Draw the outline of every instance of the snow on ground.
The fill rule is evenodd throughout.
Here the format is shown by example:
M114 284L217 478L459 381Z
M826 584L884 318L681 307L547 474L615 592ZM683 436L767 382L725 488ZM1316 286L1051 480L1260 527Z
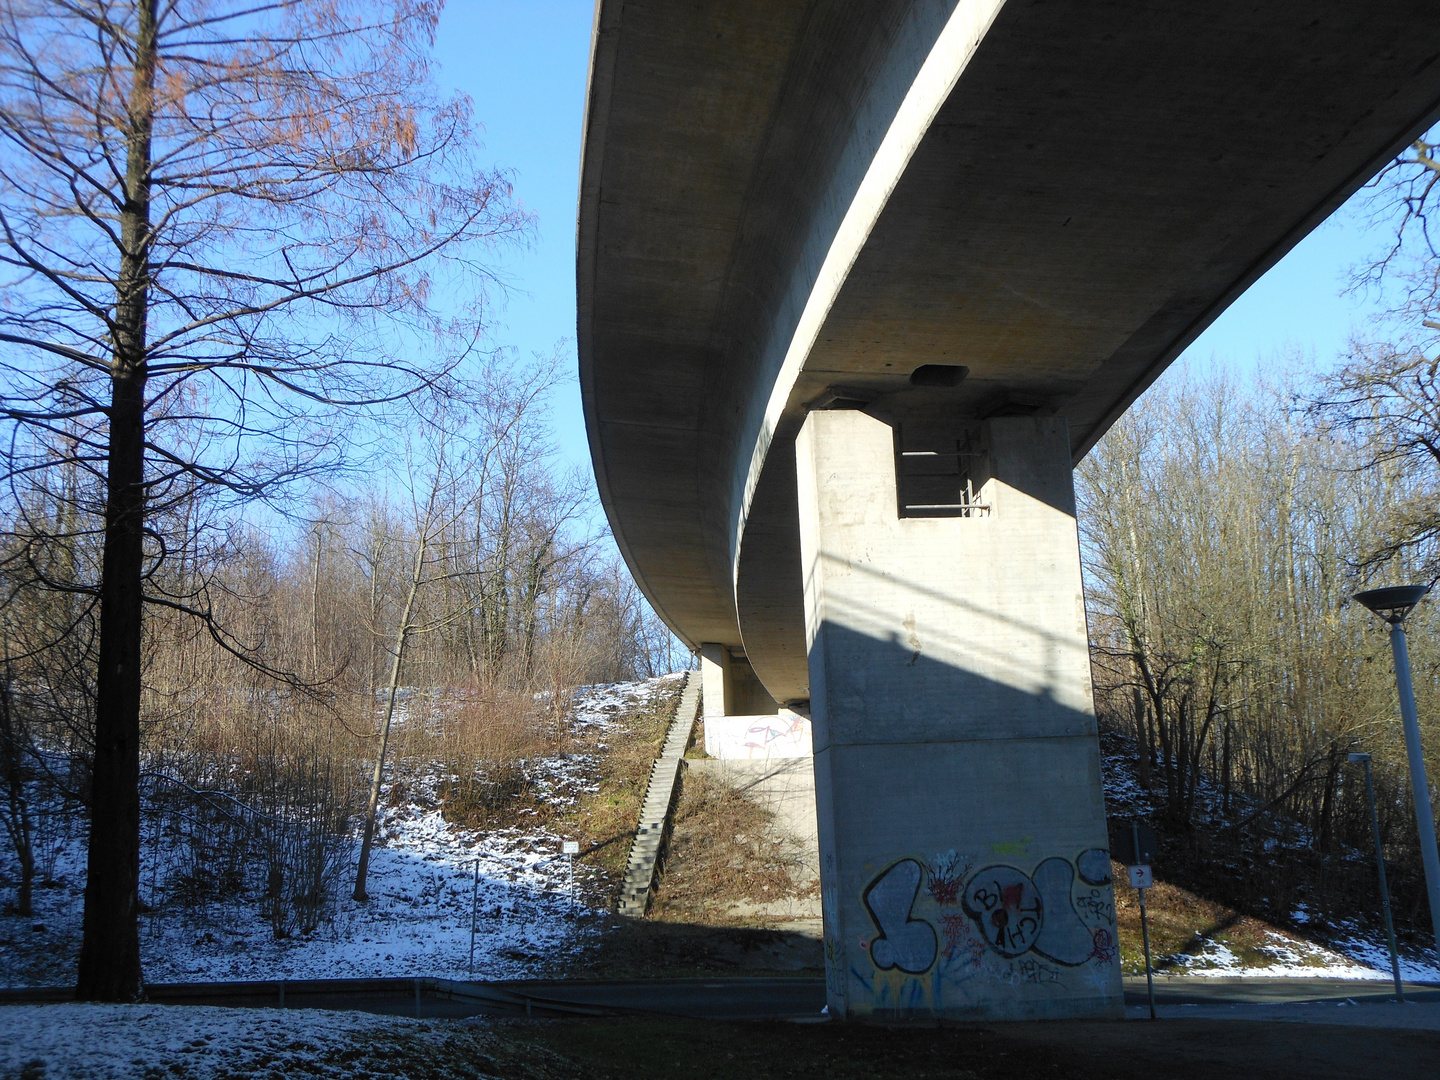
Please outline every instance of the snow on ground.
M1389 980L1388 957L1383 970L1355 962L1352 958L1319 945L1269 930L1270 944L1258 949L1272 958L1269 964L1248 966L1223 942L1206 939L1199 954L1178 954L1163 958L1169 966L1167 974L1205 977L1330 978L1361 980Z
M1388 981L1392 976L1389 955L1384 937L1370 937L1371 930L1352 920L1331 927L1329 948L1282 932L1271 931L1272 944L1259 950L1273 958L1267 965L1248 965L1221 941L1206 939L1199 954L1182 953L1156 958L1172 974L1217 977L1306 977ZM1108 817L1113 819L1156 815L1161 808L1161 793L1141 787L1136 772L1136 744L1130 739L1108 729L1101 734L1102 773ZM1413 949L1401 951L1400 963L1402 978L1410 981L1440 983L1440 958L1434 951ZM1314 916L1302 902L1290 915L1292 922L1322 931ZM1200 801L1213 813L1219 804L1219 792L1211 785L1201 783ZM1297 847L1309 841L1305 829L1295 825L1284 841ZM1266 846L1279 852L1280 842L1272 838ZM1116 889L1128 887L1122 882L1116 883Z
M545 827L468 831L443 820L435 787L446 778L437 764L407 778L407 803L384 810L369 875L369 902L358 905L343 891L331 918L312 934L277 941L253 896L185 908L164 907L141 918L143 969L151 982L179 982L403 976L500 979L533 976L593 933L595 911L571 900L567 860L560 854L561 834ZM57 837L44 855L53 868L56 887L35 889L35 916L0 915L0 984L11 986L63 985L73 982L83 904L85 851L81 835ZM1208 941L1200 954L1162 958L1172 972L1198 976L1303 976L1388 980L1390 971L1386 946L1350 924L1339 927L1333 950L1280 933L1273 933L1272 964L1248 967L1220 941ZM581 688L573 704L573 724L601 737L617 717L672 687L681 674L640 682ZM572 753L534 763L537 787L548 801L566 806L593 788L594 758ZM1106 743L1105 782L1111 810L1136 808L1155 797L1141 789L1132 773L1133 755ZM1412 955L1402 958L1402 974L1412 981L1440 981L1440 967ZM476 896L476 944L473 969L470 961L471 897ZM8 847L0 851L0 880L14 876Z
M563 893L567 880L558 837L544 829L476 834L448 825L438 810L422 811L411 805L384 814L385 846L373 849L367 887L370 899L362 905L346 897L339 900L333 919L309 938L275 939L253 905L228 915L213 931L158 918L150 928L142 921L143 961L148 980L174 982L432 975L446 979L469 976L470 916L476 859L480 864L476 927L475 978L521 977L532 963L571 948L582 933L584 909Z
M0 1007L0 1076L22 1080L253 1080L299 1077L342 1080L359 1075L370 1077L519 1075L535 1078L553 1075L541 1053L529 1052L524 1062L494 1060L511 1057L504 1044L484 1022L431 1022L348 1012L142 1005L124 1006L63 1004Z
M1367 969L1376 973L1373 977L1388 979L1392 978L1389 952L1384 940L1374 941L1360 936L1357 928L1352 924L1345 924L1336 940L1336 947L1356 962L1367 965ZM1398 959L1402 980L1418 982L1440 983L1440 964L1419 961L1414 955L1403 952Z
M368 877L368 903L356 903L344 889L332 916L311 935L276 940L253 895L184 909L167 906L140 918L142 962L147 981L168 982L416 976L495 979L525 977L577 946L592 931L590 919L598 913L571 899L568 860L560 854L562 835L546 827L470 831L444 821L435 788L444 778L435 766L407 778L407 803L383 810ZM36 888L33 918L0 915L0 984L14 986L72 984L80 937L85 871L84 838L75 836L58 845L54 861L55 888ZM640 682L583 688L577 695L574 724L604 731L620 713L644 704L681 675ZM537 762L538 786L550 803L569 804L592 787L593 757L573 753ZM476 942L473 969L470 958L472 895L476 897ZM10 877L13 867L3 866L0 877Z

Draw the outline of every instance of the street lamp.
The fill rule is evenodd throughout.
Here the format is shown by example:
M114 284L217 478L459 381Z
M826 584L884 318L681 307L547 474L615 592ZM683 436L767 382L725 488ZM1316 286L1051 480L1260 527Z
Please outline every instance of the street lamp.
M1389 625L1397 688L1406 744L1415 813L1436 949L1440 952L1440 855L1437 851L1434 817L1431 809L1412 682L1407 643L1402 621L1429 591L1427 585L1408 585L1367 590L1354 594L1353 599L1382 617Z
M1363 764L1367 797L1370 813L1377 864L1378 878L1393 978L1397 1001L1403 1001L1403 991L1385 869L1380 828L1374 798L1370 764L1372 755L1366 753L1348 753L1348 761Z

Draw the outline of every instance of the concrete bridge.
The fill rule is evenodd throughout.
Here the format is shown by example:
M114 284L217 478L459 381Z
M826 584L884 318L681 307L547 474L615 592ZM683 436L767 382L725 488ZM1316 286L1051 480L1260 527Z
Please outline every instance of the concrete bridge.
M1424 0L1166 3L1114 0L600 0L596 13L578 220L579 353L588 430L602 500L623 554L657 612L707 660L707 711L773 712L782 704L813 718L830 1011L841 1016L1119 1016L1121 996L1070 469L1128 406L1225 307L1440 114L1440 21Z

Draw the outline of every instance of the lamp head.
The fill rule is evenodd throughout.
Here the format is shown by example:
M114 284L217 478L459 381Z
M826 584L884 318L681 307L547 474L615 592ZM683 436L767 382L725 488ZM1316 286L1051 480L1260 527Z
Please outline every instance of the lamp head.
M1371 755L1368 753L1353 752L1348 754L1348 761L1351 763L1365 763L1371 761Z
M1352 598L1380 616L1388 622L1394 624L1401 623L1408 614L1430 590L1429 585L1402 585L1367 590L1355 593Z

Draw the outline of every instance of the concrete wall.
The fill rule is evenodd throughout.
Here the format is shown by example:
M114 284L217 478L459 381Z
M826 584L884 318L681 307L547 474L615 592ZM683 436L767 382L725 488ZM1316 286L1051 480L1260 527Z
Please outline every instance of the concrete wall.
M734 656L732 652L731 673L731 713L747 715L775 715L780 707L758 678L747 657Z
M747 658L737 654L722 643L706 642L700 648L703 689L703 715L708 718L714 716L742 716L775 715L780 708L756 676Z
M811 722L807 717L789 710L782 710L777 714L715 717L705 717L705 752L712 758L726 760L745 760L762 761L774 759L810 758L813 752Z
M987 455L981 499L989 509L969 517L900 517L895 460L910 433L934 445L934 425L890 425L858 411L810 413L796 445L829 997L832 1015L909 1018L1120 1016L1122 1001L1066 426L1056 419L1010 418L955 432L953 442L977 436Z
M807 739L805 756L746 760L726 759L688 759L687 769L707 776L735 789L772 815L765 827L766 839L776 846L776 853L794 860L793 880L804 894L774 901L737 901L730 906L729 915L763 919L767 926L799 933L818 939L821 935L821 906L818 891L809 888L819 881L819 864L813 772Z

